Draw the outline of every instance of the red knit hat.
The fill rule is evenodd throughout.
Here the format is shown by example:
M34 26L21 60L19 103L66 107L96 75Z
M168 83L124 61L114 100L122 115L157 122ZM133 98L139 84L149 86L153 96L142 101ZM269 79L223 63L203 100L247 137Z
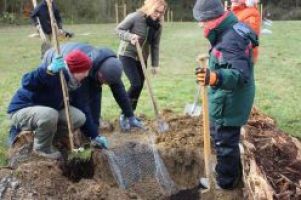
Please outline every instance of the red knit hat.
M79 73L87 71L92 67L92 62L90 58L85 54L79 50L75 50L71 52L70 52L65 58L66 61L70 72L73 73Z

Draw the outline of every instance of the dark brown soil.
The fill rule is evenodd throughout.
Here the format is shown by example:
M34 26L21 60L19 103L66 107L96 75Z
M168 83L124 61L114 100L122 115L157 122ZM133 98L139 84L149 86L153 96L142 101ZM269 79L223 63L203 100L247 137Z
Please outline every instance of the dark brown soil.
M184 189L188 188L192 188L198 185L199 178L204 176L203 172L204 172L203 168L204 164L203 157L203 137L200 131L201 129L201 125L200 118L193 118L186 116L176 116L168 112L164 115L166 119L170 126L170 132L164 134L160 134L156 139L156 144L167 168L168 168L170 175L177 185Z
M89 179L93 178L94 174L94 168L95 168L92 156L92 154L90 159L87 159L75 158L68 160L67 158L66 160L61 162L60 165L60 167L62 171L63 176L67 177L70 180L74 182L78 182L83 178Z

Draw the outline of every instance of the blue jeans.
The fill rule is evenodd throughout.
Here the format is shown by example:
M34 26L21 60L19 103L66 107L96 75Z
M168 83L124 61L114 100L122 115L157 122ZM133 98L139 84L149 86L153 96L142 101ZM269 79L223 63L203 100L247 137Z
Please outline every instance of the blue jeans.
M211 136L213 139L216 152L217 160L217 164L215 169L217 174L217 182L220 187L224 189L234 189L240 181L242 172L241 164L240 159L239 142L240 138L240 127L227 126L223 126L214 124L212 124L210 128L211 130Z

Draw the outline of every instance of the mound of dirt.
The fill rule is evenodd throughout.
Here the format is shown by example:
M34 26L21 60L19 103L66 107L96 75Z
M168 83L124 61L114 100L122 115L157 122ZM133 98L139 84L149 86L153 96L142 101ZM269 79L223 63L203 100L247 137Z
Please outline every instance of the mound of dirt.
M247 159L245 161L245 170L249 177L249 187L250 192L249 196L256 195L261 195L255 192L256 188L254 181L250 181L250 177L259 180L264 186L266 194L262 194L264 196L273 196L273 199L287 200L288 199L297 200L301 199L301 143L296 138L292 138L282 131L277 128L274 120L254 109L248 124L245 128L244 141ZM252 172L252 167L257 169ZM261 178L256 178L256 176L261 176ZM258 190L264 191L262 188ZM260 200L260 197L256 198Z
M60 161L51 161L36 157L31 154L32 138L27 135L22 144L16 144L16 148L11 151L11 165L12 169L4 168L0 170L0 199L101 199L106 200L120 199L124 200L133 199L158 200L173 199L182 199L199 200L200 195L197 187L199 178L204 176L203 145L203 140L200 130L202 125L199 118L194 118L176 115L170 111L165 111L162 115L171 128L168 132L159 135L156 130L156 121L145 120L148 131L134 131L130 133L123 133L118 130L118 122L111 123L106 135L110 142L110 150L97 150L93 151L94 175L92 179L83 179L75 183L64 176L60 166ZM246 192L246 199L252 199L254 193L259 193L257 189L270 191L273 199L300 199L301 164L300 148L296 147L299 142L277 129L274 121L268 117L255 110L252 115L245 129L244 140L245 151L243 155ZM241 190L232 192L218 191L216 196L221 200L227 200L242 199ZM131 173L123 174L123 169L130 169ZM266 183L263 188L259 181ZM147 176L153 173L157 176ZM252 178L257 175L256 181ZM202 199L211 199L204 196ZM159 155L160 159L155 157ZM256 170L252 169L254 165ZM112 166L115 165L114 171Z
M113 183L106 182L98 178L92 179L82 179L78 184L71 181L63 175L58 162L46 160L39 158L31 157L31 159L19 165L17 169L8 173L1 173L0 176L2 181L7 180L5 191L2 192L2 199L88 199L108 199L112 200L121 199L139 199L137 195L116 187Z
M168 196L179 190L196 186L202 173L203 163L201 154L202 148L202 139L198 130L201 127L197 118L193 118L178 116L171 112L167 112L163 115L170 126L169 132L160 135L156 133L156 122L145 120L147 127L151 127L146 131L134 131L130 133L123 133L118 130L117 122L111 123L113 126L106 135L110 142L110 151L96 151L93 155L93 161L95 164L94 178L90 179L81 179L79 182L75 183L64 176L60 167L60 162L55 162L36 157L31 154L32 142L32 134L27 134L21 138L19 142L11 152L11 160L15 161L9 163L14 167L10 176L14 178L18 183L18 187L12 190L10 184L6 184L5 189L3 193L4 199L17 198L26 199L39 199L43 198L62 199L145 199L149 200L162 199L169 199ZM131 160L139 161L140 168L139 177L134 178L135 182L130 185L126 185L126 190L119 184L117 175L113 173L108 152L114 153L121 158L127 157ZM154 161L154 151L156 151L161 158L166 168L167 172L165 175L171 178L171 183L158 184L160 178L147 176L148 173L157 174L157 168L152 168L148 161L150 161L157 165ZM3 181L7 176L0 176ZM64 142L55 146L60 147ZM123 168L128 167L124 164ZM148 171L147 166L151 167Z

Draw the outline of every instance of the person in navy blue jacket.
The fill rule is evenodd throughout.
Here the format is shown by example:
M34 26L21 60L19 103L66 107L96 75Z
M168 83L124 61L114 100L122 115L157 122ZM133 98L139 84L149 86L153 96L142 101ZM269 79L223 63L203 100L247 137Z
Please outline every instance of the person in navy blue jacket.
M40 31L40 27L44 33L46 37L46 41L43 41L42 45L41 46L41 57L42 59L44 54L50 47L51 49L51 42L52 32L50 16L48 10L48 8L46 0L42 0L40 4L37 5L31 14L31 19L33 24L34 24L38 31ZM54 0L51 0L52 2L53 11L56 22L59 30L58 31L59 34L62 35L64 34L62 22L62 18L60 14L60 12Z
M84 112L87 120L82 128L81 128L85 135L93 139L99 135L99 121L101 113L101 107L102 85L107 84L110 88L116 101L121 109L123 114L120 123L121 129L124 131L129 131L132 127L144 129L141 121L135 117L131 106L129 98L126 92L125 87L121 79L122 71L122 64L117 58L115 53L111 50L107 48L101 48L99 49L87 44L79 43L68 43L61 45L62 55L67 55L69 51L78 50L83 52L92 59L92 68L87 78L82 83L81 87L71 93L71 104ZM50 63L54 56L54 50L51 49L45 53L44 62L46 63Z
M8 107L8 113L12 122L9 138L10 144L13 144L19 132L23 130L34 131L34 137L33 152L39 155L52 159L57 159L61 157L60 152L53 147L52 142L53 138L57 132L58 128L62 127L66 129L66 118L64 108L62 91L59 74L59 71L62 70L66 80L67 84L69 90L73 90L79 87L80 83L88 74L92 64L91 59L80 51L72 51L65 57L65 61L62 57L55 56L50 64L43 63L37 68L23 76L21 86L14 95ZM71 120L75 129L79 128L84 124L86 119L84 114L77 108L70 106L70 110Z

